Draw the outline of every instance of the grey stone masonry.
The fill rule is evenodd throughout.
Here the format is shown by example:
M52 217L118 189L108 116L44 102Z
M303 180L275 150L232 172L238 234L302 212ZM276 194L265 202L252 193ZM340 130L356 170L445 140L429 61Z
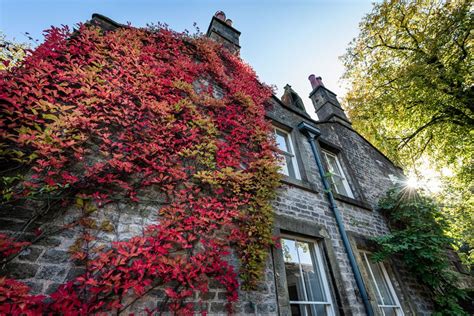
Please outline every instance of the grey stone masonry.
M372 237L387 234L389 230L386 221L376 208L379 198L394 184L392 180L403 177L403 172L347 124L336 121L322 122L312 120L277 100L273 100L267 115L274 125L288 132L293 143L301 176L299 180L285 177L274 204L276 216L284 219L279 222L295 221L300 224L293 225L290 234L312 236L317 241L324 242L328 260L328 271L332 276L332 284L334 288L336 311L345 315L366 315L355 281L355 277L352 270L326 194L323 189L318 171L306 137L298 131L297 125L303 121L320 130L319 149L331 151L336 154L354 197L352 198L335 193L336 203L341 213L345 228L349 233L353 250L366 284L370 283L368 273L363 269L359 250L365 250L358 240L368 240ZM384 262L405 315L418 315L429 314L432 308L432 303L424 288L417 283L414 277L409 275L406 270L399 262ZM325 232L318 235L311 235L310 231L303 233L301 227L305 226L314 227L314 231ZM370 301L377 314L375 294L368 288ZM280 271L280 279L284 279L284 271Z

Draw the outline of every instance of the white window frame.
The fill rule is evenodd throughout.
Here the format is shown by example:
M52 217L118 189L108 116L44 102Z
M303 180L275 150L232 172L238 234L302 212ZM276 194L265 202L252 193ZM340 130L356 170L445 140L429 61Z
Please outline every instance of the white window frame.
M342 183L346 192L346 194L339 192L338 191L337 186L333 185L332 186L334 190L337 194L343 195L352 198L354 198L354 196L346 177L344 173L344 171L340 163L337 155L329 151L323 149L322 151L328 170L326 171L330 172L329 168L330 164L328 159L327 156L329 156L333 157L336 162L338 170L340 170L341 174L339 174L331 173L331 177L336 176L340 178L341 178Z
M277 130L278 131L284 134L288 141L287 143L289 148L290 152L283 151L282 149L278 148L278 154L284 156L290 156L292 161L295 177L297 180L301 180L301 178L295 152L291 135L289 132L277 127L273 126L274 137L276 137ZM288 168L289 168L286 162L286 160L284 160L281 166L281 173L282 173L290 178L290 174Z
M371 261L370 261L369 257L372 253L365 251L360 251L363 260L365 261L368 268L369 277L372 279L372 283L374 284L376 293L375 293L382 303L383 304L379 304L377 299L377 305L381 314L381 315L385 316L385 313L382 307L389 308L394 308L397 316L405 316L403 311L399 300L387 271L383 263L381 262L372 263L378 265L381 269L383 276L388 287L391 295L395 302L395 305L389 305L385 304L381 293L374 275L372 269L370 265Z
M329 316L336 316L333 303L331 290L330 289L325 267L324 267L321 247L320 242L313 239L304 238L286 234L282 234L280 238L291 240L296 242L301 241L306 242L313 246L315 251L318 268L321 273L321 277L323 285L323 289L327 298L327 302L319 301L289 301L289 304L298 305L325 305L326 314ZM302 284L304 296L308 298L306 286L304 280L303 280ZM298 263L300 275L303 275L303 273L300 261L299 255L297 252L298 258ZM306 316L306 309L303 315ZM286 277L286 269L285 271L285 279Z

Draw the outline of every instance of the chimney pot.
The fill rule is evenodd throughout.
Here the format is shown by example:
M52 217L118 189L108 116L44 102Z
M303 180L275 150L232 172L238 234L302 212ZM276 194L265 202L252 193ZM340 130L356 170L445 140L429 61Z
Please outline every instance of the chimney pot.
M317 83L316 78L314 74L311 74L308 78L311 84L313 90L317 87Z
M317 78L314 74L311 74L308 78L311 84L313 90L320 86L323 86L324 88L324 84L322 83L322 79L319 75Z
M231 19L227 19L225 22L227 25L232 26L233 22Z
M316 80L318 84L318 86L323 86L324 88L324 85L322 81L322 79L319 75L317 78L316 76Z
M217 11L214 16L219 19L225 22L226 20L226 16L224 12L222 11Z

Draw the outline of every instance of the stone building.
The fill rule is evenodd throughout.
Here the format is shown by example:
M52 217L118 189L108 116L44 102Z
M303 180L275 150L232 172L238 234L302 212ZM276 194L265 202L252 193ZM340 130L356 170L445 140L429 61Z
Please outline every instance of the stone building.
M403 172L356 131L352 127L334 93L324 86L321 78L311 75L309 79L311 90L309 95L319 120L313 120L306 111L301 98L288 84L281 99L273 95L267 117L272 122L280 153L284 158L282 165L283 180L274 204L275 218L275 234L282 237L282 249L272 249L268 259L264 281L255 292L240 292L239 301L236 305L236 313L244 315L366 315L370 309L376 315L429 315L433 305L422 288L395 260L378 263L370 262L371 245L369 239L389 232L386 221L376 208L378 200L396 180L403 177ZM8 268L14 277L24 280L38 293L52 292L61 283L80 272L68 262L67 250L74 240L74 234L67 232L48 238L20 255ZM221 43L232 52L238 54L240 33L221 11L213 17L206 35ZM154 219L131 213L121 215L118 233L122 239L141 232L141 227ZM214 288L206 296L209 315L225 313L226 296L223 289ZM21 226L22 214L15 218L0 212L2 230L12 231ZM105 29L114 29L120 25L100 15L94 15L92 21ZM136 309L155 305L160 294L156 291L140 303ZM330 183L325 175L328 171L332 174Z

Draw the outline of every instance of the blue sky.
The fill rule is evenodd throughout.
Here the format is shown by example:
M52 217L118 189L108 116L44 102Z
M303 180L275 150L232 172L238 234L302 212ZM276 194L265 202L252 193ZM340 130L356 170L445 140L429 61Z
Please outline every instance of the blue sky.
M288 83L300 94L310 115L314 111L308 96L311 89L307 76L312 73L322 76L325 86L342 97L345 92L339 79L343 72L343 66L338 57L344 53L348 43L358 34L358 25L363 16L371 10L371 1L365 0L317 0L309 1L257 0L226 1L208 0L194 1L172 0L166 1L138 0L134 1L116 0L0 0L0 29L10 39L14 38L18 41L26 41L25 32L29 32L34 38L42 40L42 31L53 25L58 26L63 24L72 26L76 23L88 20L93 13L100 13L120 23L130 22L135 26L143 26L152 22L164 22L177 31L194 30L193 23L196 22L201 31L205 32L212 16L218 10L223 10L234 23L234 27L242 32L241 39L241 57L253 67L264 82L278 86L277 97L283 94L283 86Z

